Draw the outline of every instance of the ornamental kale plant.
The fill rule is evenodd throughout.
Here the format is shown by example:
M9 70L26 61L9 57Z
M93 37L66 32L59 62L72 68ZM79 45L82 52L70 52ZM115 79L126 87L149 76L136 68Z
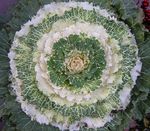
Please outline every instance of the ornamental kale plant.
M150 87L150 33L142 26L143 13L132 0L88 0L84 1L80 0L74 1L63 0L59 1L47 0L20 0L13 10L13 14L11 20L4 24L0 32L0 97L1 99L0 116L4 118L5 124L4 130L38 131L55 131L59 130L82 131L91 131L95 130L100 131L123 131L128 125L130 120L133 118L141 120L145 114L150 111L149 93Z

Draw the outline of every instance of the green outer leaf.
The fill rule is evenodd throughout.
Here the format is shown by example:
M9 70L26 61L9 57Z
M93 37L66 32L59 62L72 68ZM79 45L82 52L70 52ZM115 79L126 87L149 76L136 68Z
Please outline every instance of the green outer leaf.
M5 29L1 29L3 30L0 30L0 48L5 50L4 51L4 52L8 52L10 47L9 38L7 33Z
M30 117L27 116L22 110L20 106L21 105L16 102L15 101L15 97L9 96L6 98L5 108L5 112L6 110L12 114L6 118L9 119L10 124L10 123L14 125L9 125L10 126L9 128L7 124L4 129L7 128L8 128L8 130L13 126L17 129L15 130L28 131L52 131L50 130L55 131L59 131L58 128L53 127L50 125L39 124L39 123L34 120L31 120ZM16 127L14 126L15 124L16 126Z
M134 0L112 0L112 6L114 6L117 14L118 14L119 18L130 26L132 30L136 37L136 39L139 43L144 41L144 26L142 25L143 17L143 13L141 9L137 7L137 6Z

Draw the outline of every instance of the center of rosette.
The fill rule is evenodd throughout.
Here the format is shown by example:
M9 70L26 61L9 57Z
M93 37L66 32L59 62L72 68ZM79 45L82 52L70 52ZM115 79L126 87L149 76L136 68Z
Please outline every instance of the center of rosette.
M82 72L82 71L88 67L89 61L88 57L86 55L79 51L75 50L73 52L72 50L69 54L69 57L66 58L65 63L66 68L68 69L71 74L74 74Z

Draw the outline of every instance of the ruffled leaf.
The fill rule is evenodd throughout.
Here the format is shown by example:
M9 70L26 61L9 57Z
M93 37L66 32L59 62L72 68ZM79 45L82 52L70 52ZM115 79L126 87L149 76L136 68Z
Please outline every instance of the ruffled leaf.
M134 33L136 37L136 40L139 42L143 42L144 40L144 34L143 30L144 26L142 24L143 18L143 14L142 10L137 7L136 3L132 0L112 0L112 4L115 8L116 9L116 13L117 13L120 19L121 19L130 26Z

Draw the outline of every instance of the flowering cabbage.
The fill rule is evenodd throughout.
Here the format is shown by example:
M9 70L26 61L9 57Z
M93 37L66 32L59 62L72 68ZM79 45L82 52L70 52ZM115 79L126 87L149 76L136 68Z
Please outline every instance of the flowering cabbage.
M137 44L144 41L144 33L138 29L142 28L140 22L136 24L131 23L136 20L134 14L130 13L131 10L136 9L135 13L139 12L134 6L130 9L124 0L111 2L108 0L109 3L99 2L90 3L86 2L77 2L73 1L67 2L46 3L42 1L35 2L35 6L40 4L45 5L38 10L37 14L23 24L18 22L22 29L16 28L13 32L13 23L20 19L12 19L7 25L6 29L12 28L9 35L10 41L12 42L8 55L10 68L9 81L9 96L4 93L5 97L4 101L9 102L12 96L13 100L9 103L13 103L11 106L4 103L3 111L5 116L4 110L10 112L11 116L9 116L10 122L16 123L16 129L21 130L100 130L116 130L117 128L121 131L127 123L124 121L121 128L119 122L125 119L127 122L132 116L128 118L127 112L131 113L137 109L138 99L131 102L134 98L136 94L136 88L143 82L137 79L138 76L142 77L141 73L142 65L144 69L145 63L143 60L143 51L146 47ZM121 12L117 7L120 12L120 16L115 14L113 7L122 6L125 5ZM28 13L26 5L23 13ZM36 7L34 7L32 13L36 13ZM19 2L21 7L23 2ZM135 26L139 27L136 31ZM130 30L130 26L134 24ZM145 99L148 97L148 93ZM20 12L15 12L20 14ZM130 111L128 110L132 107Z

